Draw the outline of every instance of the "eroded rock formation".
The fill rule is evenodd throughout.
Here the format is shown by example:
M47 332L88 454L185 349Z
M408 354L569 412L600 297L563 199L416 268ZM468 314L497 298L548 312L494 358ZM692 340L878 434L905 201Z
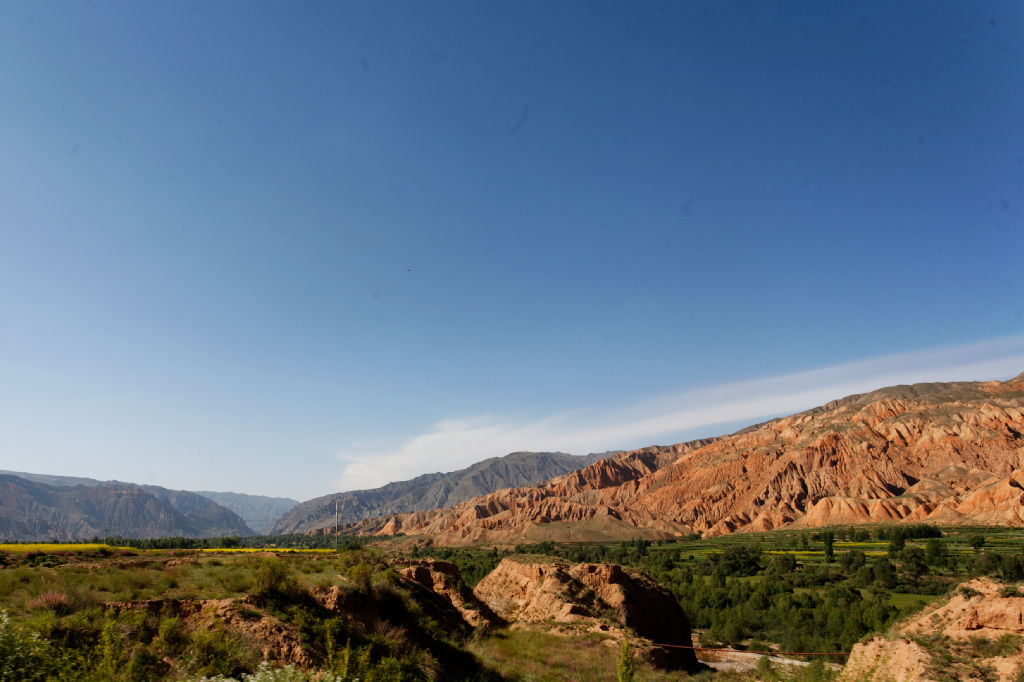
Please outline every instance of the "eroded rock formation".
M475 587L474 594L499 616L517 626L553 623L557 626L570 626L568 630L607 633L619 639L628 635L627 628L644 639L641 648L654 664L665 669L696 671L698 664L693 650L664 645L691 645L690 625L678 604L667 591L642 573L627 570L615 565L593 564L542 563L506 558Z
M432 559L400 561L394 565L395 570L404 577L446 599L460 614L470 626L488 628L503 624L502 620L485 604L478 599L462 580L457 568L453 563Z
M349 533L423 535L440 544L511 543L545 540L589 540L669 537L694 532L710 535L798 526L908 521L949 524L1024 525L1024 476L1018 471L1024 463L1024 378L1004 382L925 384L893 387L838 400L821 407L758 425L721 438L623 453L537 486L513 488L478 497L446 509L402 514L364 521L349 528Z
M880 636L854 646L842 676L843 680L908 682L946 679L974 679L978 670L991 669L994 678L1004 681L1017 680L1024 669L1024 596L1016 596L1016 590L986 578L979 578L966 583L947 600L927 608L909 620L898 625L885 637Z

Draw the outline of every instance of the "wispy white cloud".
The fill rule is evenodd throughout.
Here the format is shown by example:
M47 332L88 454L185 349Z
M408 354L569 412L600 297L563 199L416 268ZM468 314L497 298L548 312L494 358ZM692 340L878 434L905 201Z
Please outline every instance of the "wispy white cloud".
M1024 334L965 345L888 355L799 372L699 388L661 396L609 410L575 410L542 418L524 419L513 416L484 414L441 420L426 432L410 437L397 448L352 448L338 455L346 466L337 484L340 490L371 488L429 472L455 470L489 457L501 456L514 451L562 451L578 454L615 449L631 449L657 443L667 443L715 433L713 426L743 421L750 423L807 409L840 397L897 384L938 381L1007 379L1024 370Z

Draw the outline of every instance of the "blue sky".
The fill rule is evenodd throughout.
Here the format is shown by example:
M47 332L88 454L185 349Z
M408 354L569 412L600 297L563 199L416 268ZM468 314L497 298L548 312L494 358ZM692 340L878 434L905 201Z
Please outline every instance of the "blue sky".
M461 466L516 449L608 450L684 440L810 406L847 392L913 379L1004 379L1024 370L1024 224L1024 6L1019 3L656 2L644 3L197 3L5 3L0 18L0 468L305 498Z

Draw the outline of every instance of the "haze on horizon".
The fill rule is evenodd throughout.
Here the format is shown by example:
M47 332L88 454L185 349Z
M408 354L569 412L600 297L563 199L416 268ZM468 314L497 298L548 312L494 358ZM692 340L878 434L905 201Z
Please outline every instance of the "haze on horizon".
M908 4L690 2L637 4L328 3L235 5L197 1L151 4L10 3L0 24L0 456L2 469L301 498L457 468L515 450L605 451L713 435L860 391L911 381L1008 379L1024 370L1023 268L1024 150L1024 5L1012 2Z

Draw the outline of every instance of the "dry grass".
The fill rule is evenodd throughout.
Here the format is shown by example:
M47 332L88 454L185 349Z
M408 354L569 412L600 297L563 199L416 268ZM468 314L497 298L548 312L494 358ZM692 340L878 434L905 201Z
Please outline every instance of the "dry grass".
M530 630L502 629L471 643L467 648L484 662L510 680L522 680L560 682L564 680L617 680L616 665L620 650L618 641L594 634L589 634L571 637ZM635 679L639 682L657 682L680 679L685 673L666 673L655 670L645 663L640 663Z

